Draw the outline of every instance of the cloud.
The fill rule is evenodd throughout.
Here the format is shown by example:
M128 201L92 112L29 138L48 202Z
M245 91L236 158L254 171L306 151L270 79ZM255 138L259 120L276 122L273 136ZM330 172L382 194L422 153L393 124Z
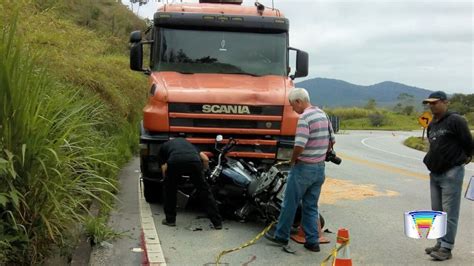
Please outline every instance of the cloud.
M342 1L332 0L305 0L274 0L275 7L281 10L290 21L290 45L308 52L310 57L310 78L317 77L337 78L361 85L369 85L388 80L433 90L441 89L450 92L474 93L473 76L473 5L472 1L410 0L346 0ZM153 13L162 3L150 0L149 4L141 7L140 13L151 17ZM272 0L259 1L270 8L272 4ZM253 5L253 1L244 0L244 5Z

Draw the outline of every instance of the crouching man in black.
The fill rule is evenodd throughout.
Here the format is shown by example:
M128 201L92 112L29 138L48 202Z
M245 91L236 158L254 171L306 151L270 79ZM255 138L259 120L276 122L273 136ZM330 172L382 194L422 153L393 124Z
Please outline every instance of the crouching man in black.
M208 216L213 224L215 229L222 229L222 219L219 213L216 202L210 190L209 184L205 180L203 174L203 165L207 169L209 159L205 154L201 152L192 144L183 138L175 138L163 144L160 149L159 156L159 162L162 168L163 176L165 177L164 184L164 210L166 217L161 223L169 226L176 226L177 183L182 176L189 176L191 181L197 190L199 203L205 207Z

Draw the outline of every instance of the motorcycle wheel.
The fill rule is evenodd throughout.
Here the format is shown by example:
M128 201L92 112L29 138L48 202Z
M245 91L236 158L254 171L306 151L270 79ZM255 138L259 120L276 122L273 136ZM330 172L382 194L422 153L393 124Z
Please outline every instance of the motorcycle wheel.
M319 222L321 226L321 231L323 229L325 224L325 220L323 216L320 214L319 215Z

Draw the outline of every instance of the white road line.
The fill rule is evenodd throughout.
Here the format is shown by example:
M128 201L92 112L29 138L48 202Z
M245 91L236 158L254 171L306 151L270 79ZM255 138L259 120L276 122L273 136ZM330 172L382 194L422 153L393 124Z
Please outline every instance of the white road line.
M141 225L142 231L144 235L144 245L145 253L147 256L148 265L157 265L166 266L166 261L165 261L160 241L158 236L154 222L152 213L149 205L146 201L143 195L142 187L143 187L142 183L141 178L139 178L138 191Z
M370 137L364 138L361 142L363 145L371 149L377 150L382 152L394 155L405 158L412 159L420 161L422 161L422 159L410 156L408 156L392 152L377 148L366 143L366 141L370 139L381 138L385 138L388 136L381 136L377 137ZM465 168L465 170L474 171L474 169L471 168L466 165Z
M377 148L366 143L366 142L368 139L383 138L387 137L388 136L383 136L381 137L370 137L364 138L361 142L363 145L369 148L383 152L387 153L401 157L422 161L422 159L414 157L403 155L397 153L391 152L381 149Z

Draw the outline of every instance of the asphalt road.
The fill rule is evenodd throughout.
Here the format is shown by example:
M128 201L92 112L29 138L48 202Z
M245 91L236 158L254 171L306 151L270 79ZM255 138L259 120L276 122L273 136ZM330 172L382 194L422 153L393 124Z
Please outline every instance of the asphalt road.
M415 210L430 210L429 181L428 172L421 161L425 153L405 147L401 142L410 135L422 135L420 132L351 131L338 134L336 138L336 152L343 160L342 165L327 164L326 172L327 176L320 202L320 209L327 222L326 228L333 232L342 227L349 229L350 235L350 253L354 265L431 265L440 264L424 253L424 248L434 244L434 240L407 238L404 233L404 212ZM176 228L161 225L161 221L164 217L161 204L150 205L163 253L167 263L171 265L198 265L213 264L220 251L236 247L255 237L266 225L257 223L241 223L234 221L224 221L224 229L219 231L213 230L208 219L201 217L203 213L179 209ZM132 250L140 245L138 234L137 196L138 160L134 160L122 171L121 178L122 190L119 195L121 202L109 221L113 227L123 231L128 230L130 237L114 242L112 247L96 249L91 259L91 265L136 265L140 263L140 254ZM292 246L297 250L296 254L288 254L264 239L245 249L222 256L221 263L232 265L318 265L329 253L334 246L336 233L326 233L333 242L322 246L321 252L315 253L305 250L302 245L293 242ZM461 212L453 259L441 263L445 265L474 265L474 202L462 198ZM466 165L465 187L469 177L474 175L474 164Z

